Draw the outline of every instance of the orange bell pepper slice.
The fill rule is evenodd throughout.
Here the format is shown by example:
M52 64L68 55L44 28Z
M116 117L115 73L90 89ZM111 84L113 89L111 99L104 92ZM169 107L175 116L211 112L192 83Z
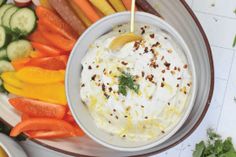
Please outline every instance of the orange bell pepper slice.
M56 33L60 33L58 34L62 35L68 39L76 40L78 38L78 34L74 31L73 30L61 17L54 12L49 9L46 8L41 6L37 6L39 7L36 7L36 13L40 21L42 21L39 25L43 24L44 25L51 30L52 30Z
M10 135L11 137L15 137L19 135L20 133L28 131L61 131L68 132L71 136L75 136L76 134L74 127L69 123L62 120L55 119L49 118L33 118L26 120L19 123L11 130Z
M31 42L32 47L38 51L46 55L47 56L56 56L61 55L66 53L61 50L48 45L43 44L36 42Z
M33 42L35 42L43 44L48 45L48 41L42 36L42 34L38 28L34 31L34 32L27 37L28 39L29 40Z
M8 100L11 105L17 110L31 117L38 117L51 118L62 119L65 115L66 111L66 107L61 105L44 102L31 99L24 98L18 97L20 98L12 98Z

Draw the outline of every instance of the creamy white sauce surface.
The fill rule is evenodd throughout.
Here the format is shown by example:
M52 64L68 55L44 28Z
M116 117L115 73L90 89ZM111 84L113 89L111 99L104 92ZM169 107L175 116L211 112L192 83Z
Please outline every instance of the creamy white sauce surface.
M109 46L114 38L129 31L129 25L126 24L115 28L110 32L99 38L92 44L82 62L83 69L81 75L81 99L87 106L98 128L102 129L107 132L121 137L127 140L138 141L143 141L153 139L165 134L172 129L178 123L185 111L188 104L186 102L191 92L192 79L190 69L186 59L180 49L176 46L171 37L155 27L149 25L141 24L137 24L136 32L143 37L143 41L137 41L128 43L117 52L111 52ZM119 82L118 78L123 72L128 73L134 77L135 83L139 85L139 92L137 93L127 88L127 95L125 96L118 92Z

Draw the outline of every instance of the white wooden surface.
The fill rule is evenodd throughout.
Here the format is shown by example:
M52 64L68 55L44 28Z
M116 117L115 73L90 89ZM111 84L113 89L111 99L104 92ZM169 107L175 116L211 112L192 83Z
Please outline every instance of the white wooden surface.
M197 130L186 140L175 147L161 154L152 157L191 157L195 144L201 140L206 139L206 130L210 127L215 129L221 134L225 137L230 136L233 138L235 145L236 143L236 103L234 100L234 96L236 96L236 46L234 49L232 46L233 40L236 33L236 14L233 12L236 8L236 0L187 0L187 1L199 19L209 39L212 48L214 60L215 68L215 88L213 97L211 105L207 114L203 121ZM62 155L55 152L43 149L41 146L30 144L32 143L22 143L22 145L26 150L30 157L40 157L44 156L51 157L67 157L64 155Z

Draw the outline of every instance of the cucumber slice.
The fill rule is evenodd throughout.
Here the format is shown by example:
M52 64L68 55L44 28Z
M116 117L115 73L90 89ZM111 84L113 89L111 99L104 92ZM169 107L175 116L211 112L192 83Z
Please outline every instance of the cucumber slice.
M32 10L28 8L23 8L18 10L12 15L12 16L10 20L10 26L13 31L19 31L25 34L29 34L35 29L36 25L36 16L33 10Z
M3 4L5 5L1 6L0 11L0 26L2 23L1 19L6 10L10 8L10 7L14 7L13 6L12 4Z
M7 0L0 0L0 6L1 6L6 3Z
M10 7L10 8L6 10L1 19L2 23L2 25L6 27L10 27L10 20L12 16L19 8L17 7Z
M6 49L1 49L0 52L0 60L8 60L7 53Z
M11 35L9 34L8 33L6 29L4 27L0 26L0 49L4 47L6 45L11 41Z
M14 68L10 62L3 60L1 60L0 63L0 74L3 72L10 71L14 71Z
M14 41L10 43L7 47L7 55L10 60L14 60L28 57L29 56L31 51L32 51L32 46L30 42L26 40L16 40L18 41Z

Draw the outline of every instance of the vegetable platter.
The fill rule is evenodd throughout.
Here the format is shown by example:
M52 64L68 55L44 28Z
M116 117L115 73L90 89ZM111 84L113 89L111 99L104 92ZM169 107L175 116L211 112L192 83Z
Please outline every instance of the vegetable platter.
M193 109L189 119L190 123L184 126L179 134L157 147L145 151L135 152L119 152L104 147L96 143L86 136L75 122L67 105L64 81L67 62L74 45L81 34L90 26L97 21L105 16L119 12L130 10L131 0L98 0L66 0L16 0L12 1L0 0L0 74L1 78L0 83L0 111L1 121L12 127L10 136L15 137L23 134L27 137L27 141L32 141L48 148L65 154L77 156L128 156L158 153L173 146L187 137L199 124L204 116L209 104L211 98L213 87L213 67L211 53L208 42L200 25L193 13L184 0L178 1L173 0L156 2L155 0L137 0L136 5L136 10L148 12L158 16L162 15L162 18L174 26L182 34L186 41L197 41L188 43L190 48L194 53L197 47L202 50L196 58L196 62L200 62L204 63L205 67L199 67L205 70L200 70L202 78L206 77L211 78L199 87L200 92L204 88L207 92L200 94L200 107ZM180 27L178 18L180 21L186 28ZM189 19L191 22L187 24L184 19ZM168 12L169 8L173 10L172 14ZM195 36L188 32L196 32ZM164 7L159 9L159 5ZM199 60L204 56L205 59Z

